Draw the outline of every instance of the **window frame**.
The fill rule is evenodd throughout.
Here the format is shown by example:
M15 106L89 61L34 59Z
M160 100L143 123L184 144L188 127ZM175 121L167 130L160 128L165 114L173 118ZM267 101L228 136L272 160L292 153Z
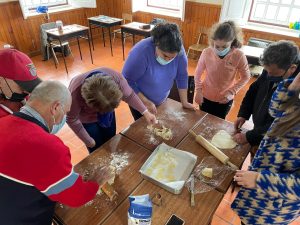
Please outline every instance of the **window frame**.
M162 9L166 9L167 10L179 12L180 10L180 8L175 9L173 8L164 7L155 5L151 5L153 4L149 3L149 0L147 0L147 4L146 2L147 7L157 8Z
M300 10L300 6L298 6L298 7L294 5L294 0L292 0L292 3L288 5L287 4L282 4L281 1L278 3L272 3L268 0L266 1L268 2L263 2L259 0L252 0L250 10L248 17L248 22L260 24L270 25L279 27L288 28L289 28L289 25L287 24L285 25L281 23L276 19L273 20L273 22L269 22L265 20L267 20L265 17L266 11L269 5L272 5L283 6L287 7L287 5L289 9L288 17L286 22L290 20L290 15L291 10L295 8L299 8ZM264 11L264 16L259 19L261 20L257 20L253 19L255 12L254 8L258 3L262 3L266 4L266 8ZM278 14L278 10L277 8L276 15L277 16ZM275 22L278 21L278 23Z
M70 5L68 0L65 0L65 3L52 5L49 6L45 4L39 4L42 5L46 5L49 9L53 8L52 9L56 7L66 6ZM34 6L32 7L28 7L28 10L31 11L35 11L38 6ZM27 0L23 0L25 1Z

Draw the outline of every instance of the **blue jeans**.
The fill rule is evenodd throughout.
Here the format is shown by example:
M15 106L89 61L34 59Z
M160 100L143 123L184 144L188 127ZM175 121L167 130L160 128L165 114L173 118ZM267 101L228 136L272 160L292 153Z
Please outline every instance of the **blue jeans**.
M98 122L91 123L87 123L83 124L84 127L90 136L95 140L96 144L93 148L88 148L89 153L91 153L107 141L113 137L116 133L116 128L115 111L113 114L113 118L110 127L101 127Z

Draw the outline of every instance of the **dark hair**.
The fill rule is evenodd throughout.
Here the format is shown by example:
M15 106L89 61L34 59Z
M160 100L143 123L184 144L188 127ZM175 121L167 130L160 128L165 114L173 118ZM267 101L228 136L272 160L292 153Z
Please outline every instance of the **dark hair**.
M165 52L172 53L176 53L180 52L182 44L182 41L179 29L177 24L171 23L163 23L155 26L151 33L155 46L156 46L161 50Z
M299 49L297 45L293 42L291 41L282 40L277 42L272 43L264 50L263 54L260 58L260 61L261 65L270 65L275 64L279 67L278 68L286 70L293 64L298 64L299 62Z
M85 80L81 88L81 94L87 105L92 108L99 112L103 113L112 111L118 106L123 95L119 87L114 80L110 76L99 74L95 74Z
M219 23L218 23L214 25L213 26L210 33L210 41L213 40L223 40L227 42L228 42L232 41L231 47L240 48L242 47L243 37L241 29L235 25L236 24L232 21L225 21L227 22Z

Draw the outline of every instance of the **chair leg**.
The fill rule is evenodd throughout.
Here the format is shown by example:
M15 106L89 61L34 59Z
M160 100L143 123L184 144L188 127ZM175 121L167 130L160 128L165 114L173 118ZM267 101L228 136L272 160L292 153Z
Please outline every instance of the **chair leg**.
M69 44L67 45L69 50L72 57L74 58L72 51Z
M51 45L50 49L51 47L51 51L55 62L55 65L58 65L59 63L57 58L53 47Z
M189 47L187 54L187 59L189 56L190 48Z

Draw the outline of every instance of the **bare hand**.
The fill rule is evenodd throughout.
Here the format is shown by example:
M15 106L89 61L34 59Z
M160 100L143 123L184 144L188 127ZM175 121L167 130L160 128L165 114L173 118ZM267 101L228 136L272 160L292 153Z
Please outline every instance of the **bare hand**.
M195 95L195 96L194 100L197 104L202 105L203 101L203 96L201 92L202 91L197 91Z
M259 174L258 172L251 171L247 171L237 170L236 175L235 173L234 179L238 184L244 187L253 189L254 188L256 187L256 181Z
M296 91L300 90L300 71L295 78L290 85L289 84L288 90L292 91Z
M96 144L95 140L93 138L91 142L92 143L87 144L86 146L89 148L93 148Z
M157 121L156 116L148 111L147 111L143 114L148 124L153 125L157 123Z
M154 103L149 100L148 101L144 103L147 108L149 111L150 112L153 114L157 114L157 109Z
M235 132L239 132L240 130L240 129L244 123L245 123L246 119L242 117L238 117L236 121L234 123Z
M248 141L245 134L243 133L236 133L232 138L233 140L239 144L244 144L248 143Z
M190 110L194 110L195 112L196 108L193 104L192 104L188 102L183 102L182 104L183 108L190 109Z
M221 100L219 101L221 104L225 104L234 99L234 94L232 94L232 92L228 90L227 90L224 92L220 94L223 96Z

